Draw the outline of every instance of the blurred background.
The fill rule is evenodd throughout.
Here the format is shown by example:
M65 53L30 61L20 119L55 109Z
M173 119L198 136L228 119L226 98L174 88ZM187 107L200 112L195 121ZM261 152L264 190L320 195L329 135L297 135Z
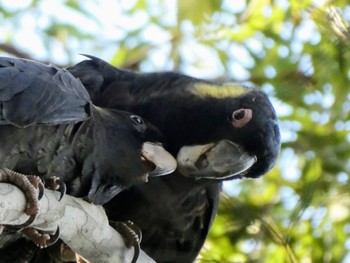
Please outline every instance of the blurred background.
M175 71L201 78L254 83L269 95L278 113L282 136L281 156L275 168L262 178L254 180L234 181L225 183L219 213L198 262L350 262L350 187L349 183L350 127L350 62L350 34L348 28L350 21L350 5L348 1L266 0L100 0L0 0L0 55L25 57L62 66L70 65L85 59L79 54L90 54L104 59L118 67L144 72L157 71Z

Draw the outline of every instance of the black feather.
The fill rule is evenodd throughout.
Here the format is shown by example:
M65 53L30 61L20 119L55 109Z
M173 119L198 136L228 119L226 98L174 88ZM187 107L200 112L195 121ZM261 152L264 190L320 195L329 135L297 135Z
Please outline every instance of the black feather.
M146 118L158 127L166 137L170 151L175 157L183 146L204 144L226 140L233 142L241 147L246 152L256 157L257 161L243 176L255 178L261 176L270 170L276 162L280 146L280 138L278 125L275 112L266 95L258 90L250 88L238 95L233 96L211 96L207 94L197 94L196 87L200 85L224 88L224 84L218 84L172 72L139 74L118 69L97 58L89 56L90 60L84 61L68 69L75 77L79 78L87 89L94 103L99 106L128 110L134 112ZM148 184L135 186L122 193L105 205L108 216L112 220L131 220L141 227L143 234L141 246L148 254L158 262L193 262L201 249L217 211L221 186L221 182L201 179L196 180L175 172L172 176L151 180ZM232 126L232 113L242 108L252 110L253 116L247 125L242 128L236 128Z
M93 105L86 90L79 80L71 75L68 71L28 60L9 58L0 58L0 168L8 168L20 173L40 175L43 179L53 176L57 176L67 184L67 194L79 197L87 197L92 203L103 204L107 202L121 191L133 185L144 181L144 176L150 172L141 159L141 150L145 142L151 142L159 144L163 139L162 134L152 125L146 121L135 121L135 115L121 110L100 108ZM14 246L15 235L0 235L0 255L6 255L6 246Z

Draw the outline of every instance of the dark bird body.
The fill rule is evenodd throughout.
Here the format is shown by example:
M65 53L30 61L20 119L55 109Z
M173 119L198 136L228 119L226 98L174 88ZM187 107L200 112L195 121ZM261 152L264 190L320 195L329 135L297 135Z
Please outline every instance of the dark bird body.
M41 176L43 180L52 176L56 176L66 183L70 195L81 197L86 197L91 201L97 204L103 204L121 191L135 183L141 183L147 179L142 176L148 173L141 160L141 148L144 138L138 137L137 125L146 130L146 125L133 124L129 113L117 111L94 108L92 113L94 117L77 123L53 125L41 124L32 125L22 129L12 125L0 126L0 162L2 168L6 168L26 174L33 174ZM148 133L142 134L149 140L160 140L160 134L148 127Z
M121 109L137 113L157 126L166 137L168 149L178 159L178 170L169 176L161 178L153 178L148 184L136 185L112 199L105 207L110 220L131 220L141 227L143 234L141 248L158 262L193 262L201 249L217 212L222 180L245 177L256 178L263 175L271 169L276 161L280 145L279 130L275 112L266 95L256 89L243 87L237 84L218 84L172 72L140 74L118 69L94 57L89 60L84 61L68 69L75 77L79 78L87 89L94 103L103 107Z
M92 104L89 96L81 82L65 70L32 61L8 58L0 58L0 168L8 168L20 173L38 175L44 180L52 176L58 177L67 184L67 193L79 197L84 197L96 204L104 204L123 190L134 184L144 183L148 176L167 174L175 169L176 163L169 153L160 146L163 136L155 127L138 116L124 111L97 107ZM7 253L6 246L16 247L13 243L20 234L0 234L0 262L6 262L15 252ZM21 253L31 255L28 251L24 247ZM17 257L18 262L25 259Z

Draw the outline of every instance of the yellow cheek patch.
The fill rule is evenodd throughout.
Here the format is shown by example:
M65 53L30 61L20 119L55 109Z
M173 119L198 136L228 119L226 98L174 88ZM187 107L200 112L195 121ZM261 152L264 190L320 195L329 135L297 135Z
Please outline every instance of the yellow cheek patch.
M211 84L205 83L195 83L193 86L192 92L196 95L200 96L201 97L208 97L221 99L226 98L233 98L247 93L252 90L239 84L233 83L228 83L220 85Z

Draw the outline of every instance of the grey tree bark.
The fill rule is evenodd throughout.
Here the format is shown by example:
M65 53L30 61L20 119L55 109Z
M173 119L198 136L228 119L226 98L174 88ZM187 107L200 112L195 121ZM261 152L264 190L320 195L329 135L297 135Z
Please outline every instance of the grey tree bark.
M60 193L45 189L43 198L39 202L39 212L31 227L41 230L54 232L60 226L60 238L74 251L89 262L98 262L102 263L119 262L131 262L134 253L133 248L127 248L121 235L109 225L108 219L102 206L97 206L89 203L80 198L65 195L61 201L58 201ZM26 200L21 190L15 186L5 183L0 183L0 224L15 225L24 223L29 218L24 212L26 204ZM146 263L155 262L141 250L137 263Z

